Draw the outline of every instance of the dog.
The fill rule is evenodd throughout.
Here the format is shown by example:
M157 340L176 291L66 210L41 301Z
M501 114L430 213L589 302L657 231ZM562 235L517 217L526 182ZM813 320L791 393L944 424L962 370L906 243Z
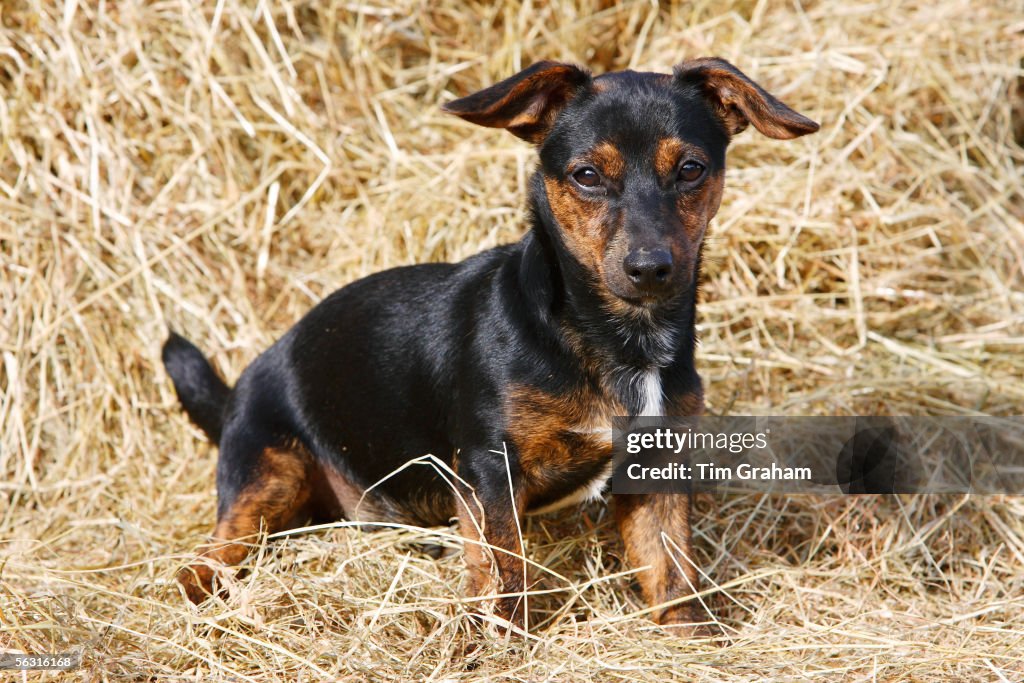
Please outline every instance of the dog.
M539 163L529 182L527 232L520 242L487 250L456 264L425 264L390 269L353 282L328 296L245 369L232 390L194 345L172 332L163 349L164 364L186 413L219 446L217 519L212 540L178 576L188 598L198 604L214 592L218 566L239 564L250 550L243 540L313 522L340 520L444 526L456 518L464 544L468 596L493 595L495 613L511 627L524 625L527 582L519 524L522 514L549 510L601 496L612 469L612 416L694 416L703 411L703 387L694 364L696 310L704 235L722 200L727 145L748 124L770 138L790 139L817 131L818 124L784 105L724 59L706 58L682 62L669 74L622 71L596 76L570 63L538 62L508 79L442 106L445 111L478 125L504 129L537 147ZM627 555L655 622L690 627L707 616L692 598L699 582L692 552L690 495L614 495L614 514ZM662 537L669 537L684 559L671 558Z

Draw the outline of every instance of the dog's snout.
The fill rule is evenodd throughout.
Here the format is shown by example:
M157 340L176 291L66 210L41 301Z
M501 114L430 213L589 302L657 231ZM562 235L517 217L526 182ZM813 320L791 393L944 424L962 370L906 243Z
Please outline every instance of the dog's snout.
M623 267L628 278L637 288L645 292L656 292L668 284L673 272L673 260L671 252L663 248L647 249L642 248L631 250L624 260Z

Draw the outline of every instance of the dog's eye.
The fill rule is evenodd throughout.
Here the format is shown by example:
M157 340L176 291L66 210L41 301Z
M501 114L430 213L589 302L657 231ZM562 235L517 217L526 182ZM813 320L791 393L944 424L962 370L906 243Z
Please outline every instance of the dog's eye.
M590 167L584 167L571 174L576 183L585 188L593 188L598 186L601 182L600 176L596 170Z
M699 162L692 160L687 160L680 166L677 177L677 182L690 183L699 180L705 171L705 167Z

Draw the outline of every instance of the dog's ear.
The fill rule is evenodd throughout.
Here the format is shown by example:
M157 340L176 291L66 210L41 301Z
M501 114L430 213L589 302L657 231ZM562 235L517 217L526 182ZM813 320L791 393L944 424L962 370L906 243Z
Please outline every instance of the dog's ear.
M506 129L518 137L535 144L542 142L549 132L558 114L575 95L590 85L592 79L590 73L571 64L543 61L534 64L517 74L483 90L445 104L442 110L479 125Z
M697 86L710 102L730 135L741 132L749 123L766 136L778 139L789 139L815 132L819 129L819 124L791 109L767 92L727 61L717 58L705 58L683 62L674 68L676 82L682 85Z

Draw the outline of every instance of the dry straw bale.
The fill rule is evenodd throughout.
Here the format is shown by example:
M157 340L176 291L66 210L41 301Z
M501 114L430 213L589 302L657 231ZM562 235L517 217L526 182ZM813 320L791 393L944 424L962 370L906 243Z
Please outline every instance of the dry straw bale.
M687 56L723 55L823 126L819 134L784 144L747 132L734 140L725 201L709 242L699 361L712 412L804 414L1015 414L1024 402L1024 214L1021 91L1024 21L1019 2L701 2L659 7L652 3L262 2L8 2L0 11L0 646L39 652L84 649L80 680L146 677L248 680L507 677L514 680L642 679L756 680L814 675L855 680L1019 679L1024 673L1024 502L1014 497L809 498L721 497L699 501L698 544L712 604L733 640L727 648L682 640L644 620L603 505L529 522L529 554L548 569L533 599L535 634L525 645L488 644L474 673L454 659L466 628L458 554L433 561L410 547L436 533L403 529L368 535L337 527L262 546L226 600L196 611L184 605L170 577L213 520L215 452L181 414L157 355L168 325L197 341L229 378L327 292L360 276L394 265L461 257L518 237L531 150L509 136L443 117L437 106L541 58L572 59L601 71L629 66L663 71Z

